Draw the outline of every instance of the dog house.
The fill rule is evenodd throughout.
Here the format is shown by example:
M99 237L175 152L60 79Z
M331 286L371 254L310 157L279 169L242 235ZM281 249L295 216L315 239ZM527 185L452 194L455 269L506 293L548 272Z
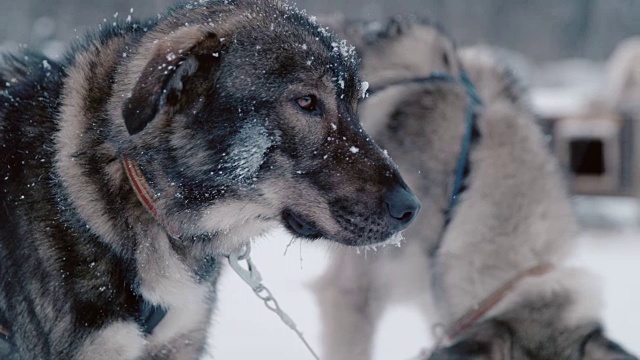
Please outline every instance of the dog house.
M567 92L557 98L563 102L553 101L539 102L536 108L543 129L550 138L550 145L566 175L573 193L587 195L600 195L633 196L638 195L636 188L639 176L640 158L634 154L634 148L640 148L634 144L640 137L635 134L638 130L633 119L637 118L630 113L601 110L591 110L589 104L578 96L572 98ZM553 98L553 94L546 95Z
M632 136L631 121L626 121L624 116L617 114L606 114L602 115L587 115L570 117L558 119L555 123L554 151L561 165L566 171L573 192L581 194L630 195L632 188Z

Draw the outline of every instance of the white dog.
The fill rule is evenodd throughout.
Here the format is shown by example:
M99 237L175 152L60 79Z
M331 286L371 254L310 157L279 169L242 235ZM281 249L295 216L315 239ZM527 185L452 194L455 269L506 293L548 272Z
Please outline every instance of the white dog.
M372 95L361 104L360 111L366 129L397 163L404 177L422 201L423 209L416 221L405 233L407 240L401 248L386 248L366 257L349 250L339 253L315 287L324 323L324 360L366 360L371 358L372 341L376 323L389 303L395 301L412 301L420 305L429 324L443 324L447 340L429 356L434 359L635 359L604 337L599 324L599 298L591 277L582 270L563 267L563 263L572 246L577 229L568 197L555 160L548 151L542 135L522 98L524 91L506 67L481 48L463 51L460 60L450 40L437 29L422 21L393 19L385 24L345 23L337 27L356 44L362 58L362 73L371 83ZM484 102L483 109L472 108L473 88L465 81L463 67L474 82ZM447 75L428 75L443 72Z

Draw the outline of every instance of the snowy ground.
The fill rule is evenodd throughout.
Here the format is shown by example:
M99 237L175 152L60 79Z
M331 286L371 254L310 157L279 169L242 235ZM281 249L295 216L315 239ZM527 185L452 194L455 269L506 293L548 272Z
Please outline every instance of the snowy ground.
M578 202L581 217L592 222L594 218L600 218L599 227L586 229L581 238L572 263L583 265L602 277L605 305L603 311L606 328L612 336L630 351L640 354L640 337L637 333L637 326L640 322L640 312L637 307L640 302L640 230L628 224L637 216L636 202L625 201L594 202L580 198ZM262 303L234 273L226 271L220 285L220 300L210 352L216 360L243 359L312 359L293 333L280 322L277 316L267 310ZM277 231L254 245L253 258L263 275L265 284L270 287L284 309L293 317L310 341L320 351L320 321L315 299L305 286L322 272L331 253L323 245L294 243L284 255L290 237L281 231ZM406 360L416 355L421 348L429 344L430 332L423 324L417 311L409 307L394 307L385 314L376 337L375 360ZM612 225L607 228L604 223Z

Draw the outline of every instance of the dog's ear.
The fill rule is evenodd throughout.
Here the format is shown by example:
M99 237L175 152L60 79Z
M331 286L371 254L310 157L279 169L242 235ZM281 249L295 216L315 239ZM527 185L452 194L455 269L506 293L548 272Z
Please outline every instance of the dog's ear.
M140 74L130 96L124 103L122 113L128 133L133 135L143 130L157 115L166 106L176 106L183 90L183 81L200 69L217 65L222 44L217 35L213 32L192 30L188 35L174 36L160 43L155 47L153 55Z
M491 321L482 324L473 329L460 340L449 347L438 349L431 354L428 360L458 360L462 359L469 360L509 360L513 358L513 335L508 326L496 321Z
M622 347L605 337L601 331L596 331L587 337L582 348L582 360L638 360L638 358L625 351Z

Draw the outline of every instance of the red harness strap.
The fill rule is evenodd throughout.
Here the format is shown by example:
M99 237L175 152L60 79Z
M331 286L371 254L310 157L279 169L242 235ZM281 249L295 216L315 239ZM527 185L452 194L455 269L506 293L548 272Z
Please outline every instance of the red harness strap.
M126 174L133 188L136 195L140 201L153 217L162 225L169 235L175 238L179 238L180 235L176 228L172 226L165 221L162 221L161 217L155 206L156 197L145 179L143 174L139 167L136 163L125 156L123 156L122 160Z
M7 329L0 325L0 359L12 358L12 356L15 352L14 346L10 339L12 333Z
M471 309L456 321L447 329L446 333L447 339L454 340L467 330L485 315L509 294L510 294L519 282L528 277L537 277L545 275L555 268L552 264L544 263L528 269L520 273L508 281L482 301L478 303Z
M124 167L127 175L137 196L141 202L154 217L158 216L157 210L154 207L155 197L144 177L140 169L136 163L124 156L123 161Z
M0 335L2 335L8 338L11 334L9 330L5 328L1 325L0 326Z
M123 156L122 161L125 171L135 193L139 200L148 211L167 233L168 235L177 239L179 238L179 232L166 221L162 221L161 215L155 207L156 197L147 182L139 166L133 161L125 156ZM143 297L140 297L139 312L137 315L137 321L145 334L150 335L167 314L167 310L157 305L145 301Z

